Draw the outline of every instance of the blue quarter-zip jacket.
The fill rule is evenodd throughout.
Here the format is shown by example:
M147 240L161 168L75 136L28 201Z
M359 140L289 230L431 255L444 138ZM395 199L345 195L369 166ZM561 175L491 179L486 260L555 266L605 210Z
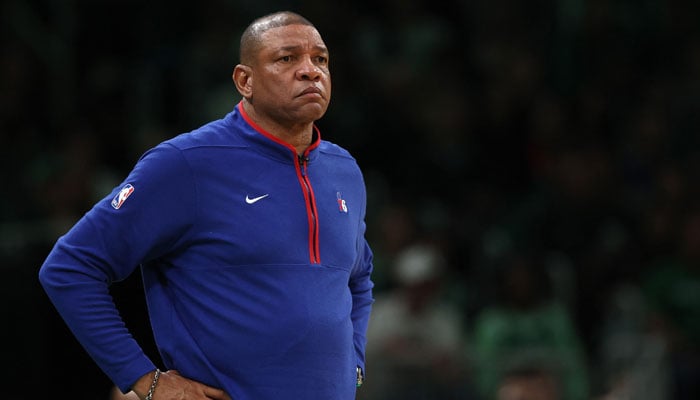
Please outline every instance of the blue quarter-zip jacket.
M69 232L60 237L39 271L40 282L73 333L98 365L125 392L142 375L156 368L127 330L109 293L109 285L141 269L153 332L165 369L177 369L182 375L224 390L235 400L343 400L355 399L357 365L364 369L365 334L372 302L372 253L365 239L366 193L361 171L347 151L322 139L316 127L312 145L301 158L289 144L275 138L250 120L240 104L223 118L168 140L145 152L123 183L86 213Z

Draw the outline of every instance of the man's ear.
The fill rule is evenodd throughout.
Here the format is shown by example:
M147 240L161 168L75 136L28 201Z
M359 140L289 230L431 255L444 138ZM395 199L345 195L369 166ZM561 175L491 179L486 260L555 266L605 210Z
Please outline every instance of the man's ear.
M236 88L243 98L250 99L252 96L253 89L252 88L253 82L252 71L250 67L242 64L237 64L233 71L232 78Z

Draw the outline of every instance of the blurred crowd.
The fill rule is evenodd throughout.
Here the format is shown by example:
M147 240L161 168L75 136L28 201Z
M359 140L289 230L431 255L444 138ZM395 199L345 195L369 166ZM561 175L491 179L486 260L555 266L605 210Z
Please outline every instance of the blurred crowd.
M329 113L318 123L322 136L349 148L363 168L368 187L368 237L375 253L376 310L369 329L367 381L357 397L364 400L419 399L577 400L588 399L683 400L700 398L700 185L700 15L700 4L691 0L490 0L429 2L416 0L325 2L318 0L181 2L6 0L2 3L0 83L0 129L4 145L0 172L6 189L0 200L0 253L4 259L3 316L16 349L3 360L20 366L9 378L22 383L39 371L58 367L56 385L81 387L94 368L87 359L78 380L60 364L76 356L75 344L56 319L35 282L36 271L54 240L98 199L108 194L149 146L228 113L239 99L229 77L237 59L237 39L247 22L262 14L283 8L299 11L316 24L330 49L334 91ZM126 317L142 318L137 281L124 290ZM110 387L100 376L88 379L96 387ZM36 398L18 390L10 399Z

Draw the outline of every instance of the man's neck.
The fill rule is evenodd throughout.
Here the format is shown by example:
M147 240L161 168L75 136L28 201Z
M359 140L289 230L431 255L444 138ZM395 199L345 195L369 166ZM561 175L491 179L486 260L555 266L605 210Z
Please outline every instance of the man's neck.
M302 155L311 144L313 137L313 133L314 127L313 122L284 125L275 122L267 118L262 118L255 110L249 102L244 101L243 106L249 117L257 124L268 133L272 135L295 148L298 155Z

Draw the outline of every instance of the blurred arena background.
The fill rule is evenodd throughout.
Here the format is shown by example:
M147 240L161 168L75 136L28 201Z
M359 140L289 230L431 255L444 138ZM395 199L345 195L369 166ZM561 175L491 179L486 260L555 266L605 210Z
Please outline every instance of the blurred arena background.
M84 354L51 307L36 279L38 269L55 239L124 177L138 157L151 145L228 113L239 99L229 78L237 59L237 38L250 20L273 10L292 9L314 21L330 49L334 91L329 113L318 123L323 135L351 150L364 170L368 186L368 236L375 252L376 314L369 331L367 382L357 396L364 400L417 399L515 399L513 392L535 387L541 400L614 399L682 400L699 398L700 360L700 4L692 0L485 0L263 1L257 0L182 2L118 0L3 0L0 21L0 132L2 136L0 221L3 399L46 399L60 393L74 400L107 399L111 384ZM137 275L114 288L128 324L153 352Z

